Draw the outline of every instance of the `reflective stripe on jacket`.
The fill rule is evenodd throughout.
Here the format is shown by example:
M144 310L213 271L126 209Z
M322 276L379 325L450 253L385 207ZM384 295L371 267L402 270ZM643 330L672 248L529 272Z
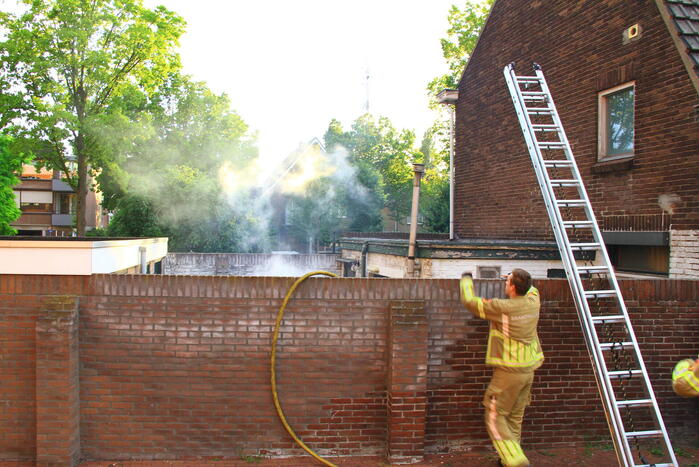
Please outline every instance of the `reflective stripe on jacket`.
M476 316L490 321L490 328L486 358L486 364L495 366L512 371L532 371L541 366L544 358L537 332L540 306L539 292L535 287L531 287L525 296L520 296L508 299L498 299L486 300L476 296L473 289L473 280L469 277L463 277L460 284L461 298L463 305Z
M695 397L699 396L699 364L690 359L686 359L678 362L673 371L672 377L673 381L673 390L679 395L683 397Z

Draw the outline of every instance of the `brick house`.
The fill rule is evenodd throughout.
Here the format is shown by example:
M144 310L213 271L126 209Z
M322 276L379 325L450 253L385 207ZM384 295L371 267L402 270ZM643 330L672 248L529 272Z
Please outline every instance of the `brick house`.
M544 240L553 239L547 215L530 160L502 74L503 66L515 61L517 74L528 74L532 61L541 64L577 161L613 262L619 271L665 275L674 278L699 278L699 5L693 0L532 1L497 0L460 82L456 114L455 171L455 234L461 238Z

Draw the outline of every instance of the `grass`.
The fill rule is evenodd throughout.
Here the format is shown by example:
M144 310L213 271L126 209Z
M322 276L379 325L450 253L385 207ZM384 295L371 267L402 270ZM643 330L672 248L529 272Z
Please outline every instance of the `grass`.
M664 456L665 454L665 450L659 447L655 447L655 448L648 449L650 453L656 456Z
M242 448L238 448L236 451L239 458L241 460L247 463L253 464L257 464L261 462L264 458L260 456L251 455L245 454Z
M596 451L600 450L605 451L609 451L614 450L613 444L609 443L602 443L598 441L594 441L590 440L585 442L584 447L583 455L586 457L590 457Z

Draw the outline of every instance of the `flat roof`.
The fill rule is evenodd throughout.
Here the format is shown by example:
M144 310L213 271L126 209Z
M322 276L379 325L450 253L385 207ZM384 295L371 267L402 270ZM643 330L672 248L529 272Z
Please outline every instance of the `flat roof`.
M53 237L31 236L0 236L0 274L65 275L88 275L100 273L111 273L128 270L151 262L158 261L167 255L168 237L141 237L135 238L113 237Z

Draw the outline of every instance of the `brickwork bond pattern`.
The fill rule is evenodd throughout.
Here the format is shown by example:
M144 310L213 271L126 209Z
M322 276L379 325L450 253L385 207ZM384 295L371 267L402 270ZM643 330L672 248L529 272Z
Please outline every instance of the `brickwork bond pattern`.
M70 368L79 368L79 402L79 426L54 451L71 457L78 445L81 459L165 459L254 455L302 455L279 422L273 407L269 381L269 350L275 315L293 278L98 275L90 277L1 276L0 281L0 368L4 377L0 392L0 461L40 460L51 438L47 416L69 421L77 414L68 401L51 415L37 390L56 374L37 371L51 354L39 329L52 330L67 338L60 346L68 350L78 343L79 367L70 363L76 352L68 352L55 367L64 381L71 382ZM394 459L413 459L423 452L445 452L485 446L489 443L483 427L481 400L491 372L483 364L488 324L470 316L460 307L457 280L310 278L300 286L286 310L279 341L278 375L279 395L288 420L299 436L321 455L386 455ZM533 403L526 414L523 442L525 449L608 438L607 429L567 282L560 280L537 280L543 300L540 334L547 360L534 379ZM699 419L697 402L678 398L671 390L670 373L676 361L696 354L699 343L699 281L649 280L621 282L666 423L675 437L697 436ZM79 302L79 329L44 326L47 299L69 295ZM477 281L478 288L491 297L501 287L500 281ZM70 465L65 459L55 465Z
M572 0L543 1L497 0L459 85L459 101L456 107L455 182L455 233L462 238L552 239L550 225L529 156L502 72L507 63L516 62L516 74L531 74L531 63L536 62L542 66L598 220L604 225L607 218L617 221L625 216L655 218L663 213L660 196L676 198L670 219L674 230L695 230L699 228L699 125L695 116L699 98L655 3L651 1L601 0L590 1ZM633 162L612 167L597 163L598 93L629 81L635 81L635 137ZM623 44L623 31L637 23L642 31L638 40Z

